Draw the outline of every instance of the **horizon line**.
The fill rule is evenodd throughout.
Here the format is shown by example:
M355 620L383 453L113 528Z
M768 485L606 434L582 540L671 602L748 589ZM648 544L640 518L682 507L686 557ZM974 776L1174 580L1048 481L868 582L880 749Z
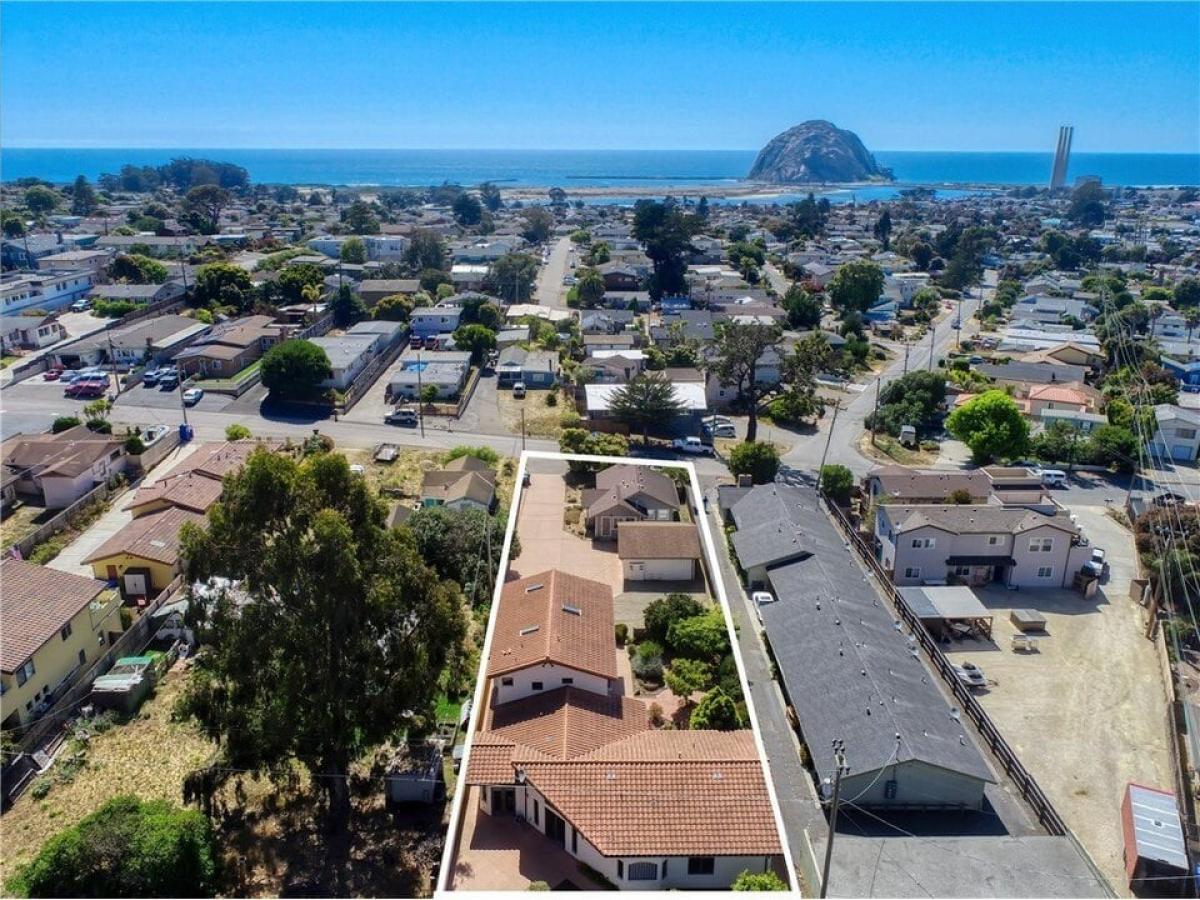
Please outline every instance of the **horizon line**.
M198 151L244 152L248 151L295 152L464 152L487 153L709 153L758 153L760 148L691 148L669 147L644 148L610 147L408 147L382 146L336 146L314 147L288 146L129 146L107 145L10 144L0 146L0 152L19 150L45 150L167 152ZM882 148L869 153L933 153L1042 154L1053 156L1055 151L1047 149L1004 149ZM1200 155L1199 148L1184 150L1085 150L1074 148L1071 154L1122 155L1162 155L1191 156Z

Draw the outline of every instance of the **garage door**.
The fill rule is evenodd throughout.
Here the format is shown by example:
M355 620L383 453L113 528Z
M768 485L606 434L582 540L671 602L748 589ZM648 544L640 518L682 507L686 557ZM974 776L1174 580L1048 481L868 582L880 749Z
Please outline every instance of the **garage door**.
M1187 461L1193 459L1191 445L1173 445L1171 448L1171 459Z

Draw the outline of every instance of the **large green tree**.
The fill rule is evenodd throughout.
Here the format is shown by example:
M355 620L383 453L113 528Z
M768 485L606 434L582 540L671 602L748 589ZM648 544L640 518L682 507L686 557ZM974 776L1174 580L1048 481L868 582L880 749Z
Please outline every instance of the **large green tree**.
M508 253L494 260L483 285L488 292L508 303L516 303L527 302L532 295L532 288L538 272L538 262L533 256L523 253Z
M766 356L777 354L782 332L777 326L754 323L727 322L722 324L713 343L713 370L723 384L735 388L746 405L748 417L747 440L752 442L756 439L758 417L764 398L774 391L774 382L761 378Z
M1029 426L1016 403L1005 391L996 389L983 392L953 411L946 421L946 427L955 437L967 444L978 463L986 463L998 458L1014 458L1026 453L1029 442Z
M344 455L321 452L302 462L263 450L253 454L239 473L227 479L222 499L208 513L207 529L186 525L181 540L189 582L220 576L238 582L237 601L227 591L204 611L202 627L210 646L194 667L181 711L193 714L219 744L225 766L273 773L295 761L307 768L327 796L331 831L344 833L351 814L350 765L386 740L412 739L432 722L439 674L465 637L464 605L458 587L439 578L422 557L408 531L385 527L385 508L365 478L351 472Z
M584 309L596 308L603 299L605 292L605 281L597 269L586 267L579 270L575 287L578 299L579 306Z
M35 184L26 190L23 198L24 204L34 216L40 218L47 215L56 209L61 199L57 191L43 184Z
M471 353L472 362L477 365L483 360L487 353L496 347L496 333L481 324L469 324L454 330L453 337L456 349L466 351Z
M412 534L421 557L442 577L454 580L461 585L465 594L475 603L490 603L505 538L505 525L502 519L478 509L453 510L443 506L419 508L404 524ZM520 540L514 535L509 557L515 559L520 553Z
M219 229L221 212L227 207L232 198L228 191L214 184L202 184L188 190L184 202L185 212L189 222L203 234L213 234Z
M849 313L864 313L872 307L881 296L884 285L884 275L882 269L875 263L868 260L855 260L844 264L835 273L828 286L828 293L832 306L844 316Z
M429 269L436 270L441 270L445 267L446 255L445 247L441 235L432 229L417 229L411 236L409 243L404 252L404 263L414 273Z
M254 290L250 275L244 268L227 263L213 263L203 266L197 271L196 282L193 291L193 304L200 307L232 306L239 312L244 312L252 305Z
M154 259L140 254L123 254L114 258L109 264L106 271L112 281L136 284L161 284L167 280L169 273L165 265Z
M632 232L634 237L642 243L654 267L648 291L653 299L658 300L663 296L687 293L685 254L692 249L691 239L703 226L703 221L699 216L686 213L675 202L661 202L650 200L639 200L635 205Z
M354 236L343 241L339 249L339 257L341 261L350 264L364 264L367 260L367 249L362 237Z
M262 381L273 397L283 400L311 400L319 393L321 383L332 375L332 369L325 351L317 345L305 340L292 339L282 342L269 349L263 356L261 365Z
M95 191L85 176L79 175L74 182L71 193L71 210L73 215L80 216L90 216L98 206L98 199Z
M617 420L642 433L643 442L647 442L649 427L667 425L684 411L683 403L675 396L673 385L663 376L652 373L644 373L635 376L615 391L610 397L610 411Z

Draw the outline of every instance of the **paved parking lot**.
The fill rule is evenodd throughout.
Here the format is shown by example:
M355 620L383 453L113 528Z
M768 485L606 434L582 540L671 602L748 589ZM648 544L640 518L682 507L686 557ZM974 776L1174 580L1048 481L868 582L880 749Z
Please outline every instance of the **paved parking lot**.
M1107 549L1111 570L1100 591L1090 600L1067 589L1009 591L999 587L976 591L985 606L994 612L994 642L957 641L946 653L954 662L971 661L983 667L990 686L978 693L981 703L1114 887L1119 890L1124 882L1120 802L1127 781L1172 788L1165 695L1154 645L1144 638L1143 610L1128 597L1133 565L1130 533L1105 514L1104 507L1071 507L1092 543ZM1008 616L1016 608L1036 608L1048 622L1036 653L1016 652L1010 646L1015 629Z

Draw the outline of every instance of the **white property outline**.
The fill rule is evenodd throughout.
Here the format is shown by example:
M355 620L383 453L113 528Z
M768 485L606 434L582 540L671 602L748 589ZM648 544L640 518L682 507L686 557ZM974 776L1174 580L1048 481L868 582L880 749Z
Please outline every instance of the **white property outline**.
M696 504L696 519L702 535L713 589L722 610L740 680L752 732L763 771L792 893L799 893L799 883L765 749L728 599L704 503L704 496L694 464L689 461L640 459L532 450L523 450L520 457L497 578L475 687L450 821L447 829L435 896L449 896L448 882L461 835L462 807L468 792L464 783L487 682L486 670L494 632L497 611L509 566L510 551L522 499L527 460L538 459L567 462L580 461L618 465L641 465L658 468L679 468L687 471L693 500ZM513 892L484 890L460 892L473 896ZM622 893L664 894L668 891L634 891ZM582 892L582 893L608 896L610 892ZM701 894L722 894L727 892L700 891Z

